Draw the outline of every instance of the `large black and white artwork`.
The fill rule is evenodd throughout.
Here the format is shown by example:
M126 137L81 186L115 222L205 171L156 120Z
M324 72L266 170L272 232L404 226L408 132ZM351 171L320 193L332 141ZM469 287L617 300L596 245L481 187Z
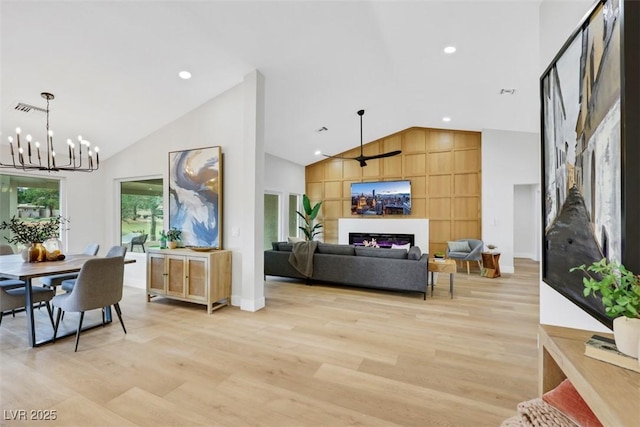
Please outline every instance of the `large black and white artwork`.
M622 262L622 211L620 59L620 1L601 1L541 77L543 176L544 194L543 207L544 229L542 276L544 281L610 328L613 320L608 318L599 299L583 297L583 272L570 272L571 267L587 264L606 258Z
M222 170L221 164L222 158L221 147L217 146L189 150L169 152L169 226L182 231L182 243L186 246L201 246L221 248Z

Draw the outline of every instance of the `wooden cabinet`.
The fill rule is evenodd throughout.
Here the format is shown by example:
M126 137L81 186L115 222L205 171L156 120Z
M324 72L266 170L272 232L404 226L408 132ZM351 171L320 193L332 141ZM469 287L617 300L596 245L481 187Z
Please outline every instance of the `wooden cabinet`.
M604 426L621 427L638 425L638 402L640 402L640 373L624 369L584 355L586 341L594 334L612 337L610 334L545 325L540 325L539 332L540 353L539 360L540 367L539 388L540 395L554 388L567 377Z
M209 314L214 310L230 304L231 276L231 251L225 250L220 250L208 252L198 252L188 249L147 249L147 299L158 295L175 299L207 305L207 310Z

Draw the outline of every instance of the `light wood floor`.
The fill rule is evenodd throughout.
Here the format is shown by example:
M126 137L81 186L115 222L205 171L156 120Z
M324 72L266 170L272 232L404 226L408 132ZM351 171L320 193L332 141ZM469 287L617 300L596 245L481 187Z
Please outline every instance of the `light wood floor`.
M494 279L480 278L477 272L468 277L461 267L455 278L455 299L448 296L448 275L440 275L434 297L423 301L422 295L303 284L269 278L265 287L267 307L254 314L230 306L207 316L204 306L190 305L158 298L146 304L144 291L127 287L121 304L128 334L124 335L118 322L82 334L78 353L73 353L73 337L34 349L27 349L24 312L4 319L0 328L0 399L3 425L138 426L344 426L496 426L515 413L516 403L536 397L537 361L536 336L538 321L538 264L527 260L516 260L516 274ZM56 410L56 421L10 421L9 411L39 409Z

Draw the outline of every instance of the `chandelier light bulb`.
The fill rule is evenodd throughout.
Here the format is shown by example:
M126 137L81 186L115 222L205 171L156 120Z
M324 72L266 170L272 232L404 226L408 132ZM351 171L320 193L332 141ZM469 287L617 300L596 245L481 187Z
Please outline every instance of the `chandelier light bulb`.
M8 136L8 142L11 143L13 142L13 140L12 136Z
M40 144L37 140L35 143L35 147L38 148L40 148Z
M95 146L97 147L94 147L95 152L98 153L99 151L99 147Z
M21 146L18 150L20 154L23 154L24 151L22 147Z
M52 157L55 157L56 155L55 151L52 151L51 153Z
M29 133L26 137L27 142L31 142L32 141L32 137Z
M48 136L51 137L53 136L53 131L51 130L48 131Z
M72 146L73 143L71 139L67 139L67 141L66 141L69 146Z
M17 127L16 130L16 134L19 134L17 135L21 134L21 128Z

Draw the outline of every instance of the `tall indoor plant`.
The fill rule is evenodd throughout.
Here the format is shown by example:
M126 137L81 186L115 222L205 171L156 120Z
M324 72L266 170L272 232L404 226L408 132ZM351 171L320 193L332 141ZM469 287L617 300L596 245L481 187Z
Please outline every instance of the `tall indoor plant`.
M583 280L584 288L583 292L585 297L594 296L601 299L607 316L614 318L613 327L616 344L619 351L633 357L638 357L640 341L640 277L627 269L621 264L614 260L609 262L605 257L599 261L595 262L588 266L584 265L570 269L572 271L579 270L584 272L585 276Z
M322 233L321 229L323 226L320 222L315 222L322 204L321 201L312 206L308 197L305 193L303 196L303 204L304 214L299 211L296 212L304 221L304 226L300 226L299 229L303 231L306 240L310 241L314 240L314 237Z

